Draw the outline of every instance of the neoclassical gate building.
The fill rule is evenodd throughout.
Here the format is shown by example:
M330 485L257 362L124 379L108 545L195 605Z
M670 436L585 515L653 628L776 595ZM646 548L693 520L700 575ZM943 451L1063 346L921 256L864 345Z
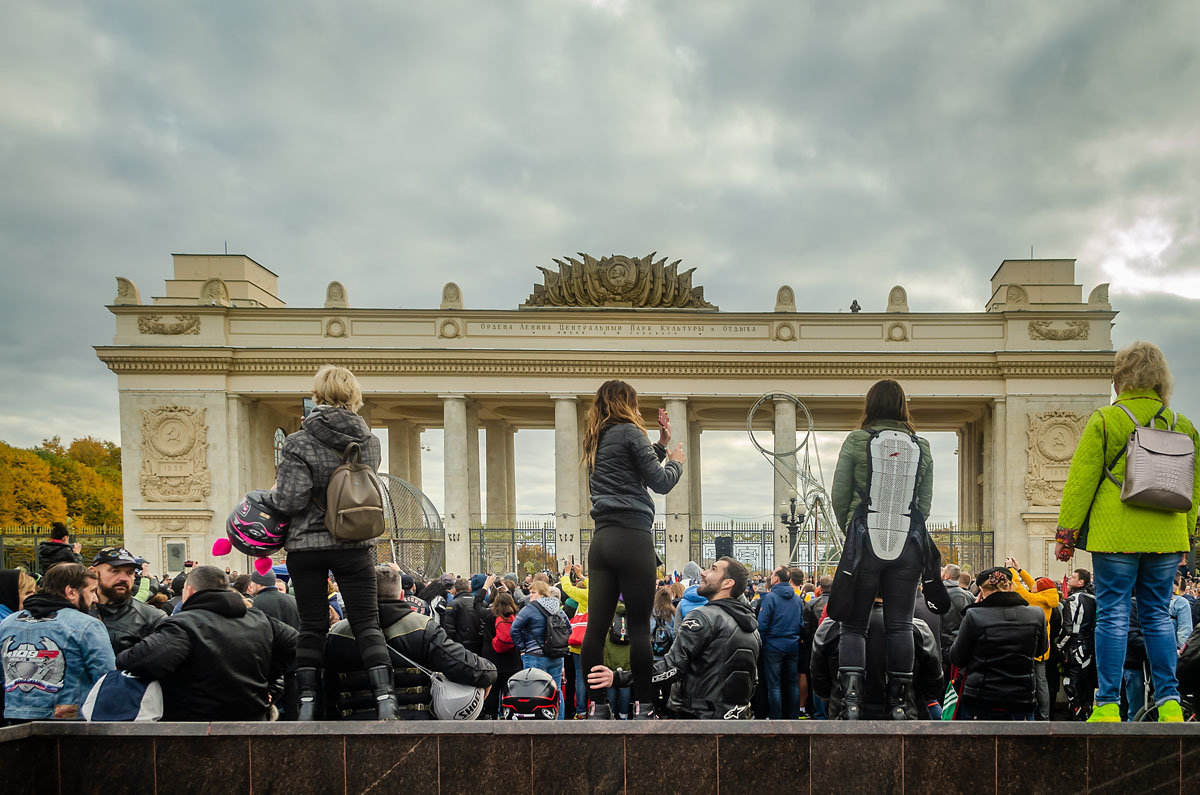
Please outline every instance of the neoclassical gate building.
M164 294L144 303L135 285L122 277L110 311L117 325L112 343L95 351L119 377L126 543L161 568L177 569L184 559L203 560L234 502L249 489L270 487L281 435L297 430L315 369L331 361L356 371L364 390L363 415L373 427L388 429L390 473L421 486L421 431L444 429L444 503L446 567L456 573L480 568L471 550L471 528L515 526L514 434L523 429L554 429L555 555L580 558L589 520L586 481L579 466L583 414L598 384L611 377L629 378L639 390L650 425L656 408L664 405L690 454L681 484L667 496L664 541L667 568L680 568L690 556L688 532L703 520L701 436L704 430L744 430L749 408L766 392L792 392L809 407L819 431L855 428L866 389L881 377L896 377L910 394L912 414L921 431L953 431L958 437L959 524L991 531L997 552L1024 555L1032 570L1061 570L1049 553L1069 460L1090 410L1109 401L1113 355L1110 331L1115 315L1102 284L1085 299L1071 260L1005 260L991 278L990 297L980 313L911 312L903 286L863 298L865 310L848 312L798 311L791 287L779 287L775 304L757 312L721 312L676 264L649 257L570 258L555 262L521 307L509 309L475 309L454 282L446 285L437 308L397 309L354 307L343 284L334 281L312 306L290 307L278 298L277 276L245 255L178 255ZM780 451L796 447L796 405L780 399L758 417ZM776 561L788 558L788 535L780 524L772 539ZM777 475L771 513L794 486ZM486 483L480 483L480 455L486 459ZM485 430L484 452L472 442Z

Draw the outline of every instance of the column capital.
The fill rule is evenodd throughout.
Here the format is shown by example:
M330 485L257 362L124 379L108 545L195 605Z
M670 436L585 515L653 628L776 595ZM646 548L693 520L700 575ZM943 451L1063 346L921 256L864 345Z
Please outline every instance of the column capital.
M455 394L451 393L449 394L438 394L437 397L442 400L461 400L465 401L468 397L464 394Z
M575 394L555 394L553 393L548 396L555 401L569 401L576 402L579 400L579 396Z

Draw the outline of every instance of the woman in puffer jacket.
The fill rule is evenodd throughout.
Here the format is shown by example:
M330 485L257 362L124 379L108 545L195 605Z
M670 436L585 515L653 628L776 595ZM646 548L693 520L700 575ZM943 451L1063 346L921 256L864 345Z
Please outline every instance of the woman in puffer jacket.
M355 376L345 368L328 365L317 371L313 387L314 409L302 422L301 429L285 438L275 486L263 499L273 508L292 517L286 540L287 563L296 598L301 626L296 658L296 672L300 703L298 720L316 720L322 713L321 703L325 640L329 629L328 574L335 576L377 705L377 717L381 720L396 720L392 667L380 621L373 541L340 542L325 527L325 493L330 479L350 445L358 445L362 461L377 470L381 459L380 442L357 412L362 406L361 388Z
M1136 595L1138 615L1152 676L1158 719L1166 723L1183 721L1176 671L1178 655L1176 637L1169 610L1176 570L1192 545L1200 499L1200 436L1190 420L1168 408L1173 382L1163 352L1151 343L1137 342L1116 353L1113 382L1117 397L1113 405L1092 412L1073 455L1061 502L1056 539L1056 557L1067 562L1077 545L1092 554L1096 605L1095 650L1098 690L1090 722L1120 722L1120 696L1132 597ZM1191 495L1191 509L1176 511L1147 507L1121 500L1128 456L1123 454L1134 430L1136 426L1172 429L1191 441L1192 470L1175 481Z
M588 471L594 530L588 556L589 594L588 625L581 651L584 675L602 663L605 640L611 626L619 595L623 594L626 607L635 700L630 717L635 720L653 718L652 656L650 630L657 561L652 532L655 506L647 488L666 495L679 481L686 458L681 444L666 450L671 437L670 421L665 411L659 411L659 444L650 443L638 406L636 391L624 381L610 380L601 385L586 418L582 460ZM592 705L589 719L612 719L605 690L588 689Z
M547 614L563 613L559 598L552 596L549 584L536 579L531 585L529 603L521 609L511 627L511 635L524 667L543 670L555 679L558 692L558 719L565 720L563 688L564 658L548 656L544 647L547 633Z

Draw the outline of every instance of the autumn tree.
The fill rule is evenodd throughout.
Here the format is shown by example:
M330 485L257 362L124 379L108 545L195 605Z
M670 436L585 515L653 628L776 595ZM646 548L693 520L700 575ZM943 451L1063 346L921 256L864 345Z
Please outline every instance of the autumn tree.
M119 525L122 521L122 495L118 472L116 479L103 477L98 470L73 458L70 454L70 449L75 449L80 441L85 443L78 448L83 450L86 457L92 451L89 439L75 441L66 451L57 438L45 442L34 452L49 466L48 481L59 490L66 503L67 514L73 521L87 525ZM105 449L103 458L95 460L107 462L109 453ZM104 450L102 442L99 449Z
M530 573L546 570L557 570L557 561L544 547L537 545L523 544L515 551L519 570Z
M33 451L16 448L0 442L0 525L47 525L54 521L65 521L68 517L67 503L62 493L51 481L51 466Z

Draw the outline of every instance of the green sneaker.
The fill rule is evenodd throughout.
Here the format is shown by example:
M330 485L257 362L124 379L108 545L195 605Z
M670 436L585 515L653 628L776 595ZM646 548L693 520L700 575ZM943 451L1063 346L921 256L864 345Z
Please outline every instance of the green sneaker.
M1158 722L1183 722L1182 710L1179 700L1169 700L1157 706Z
M1121 722L1120 711L1119 704L1102 704L1095 707L1087 721L1088 722Z

